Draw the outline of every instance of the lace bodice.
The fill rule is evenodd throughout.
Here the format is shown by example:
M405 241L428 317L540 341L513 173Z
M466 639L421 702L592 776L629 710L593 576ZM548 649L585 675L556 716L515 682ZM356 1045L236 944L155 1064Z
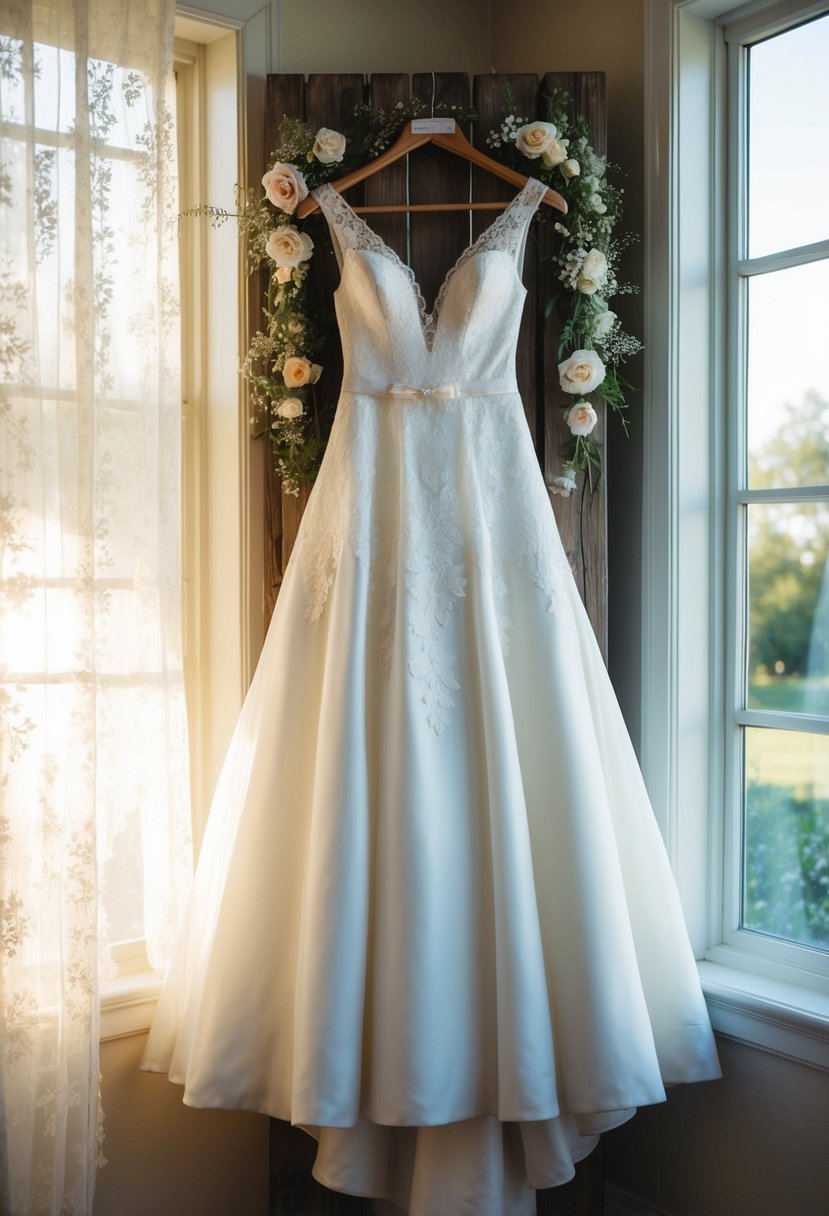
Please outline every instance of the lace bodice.
M369 575L369 635L382 649L387 674L402 652L409 674L420 684L428 724L437 732L449 723L458 682L458 650L463 644L453 627L454 604L484 585L498 601L502 648L508 647L510 623L509 570L521 569L531 594L541 594L550 613L559 604L561 579L569 574L515 384L515 352L524 300L521 267L529 222L547 187L531 178L502 214L458 258L439 291L431 316L413 273L329 185L313 192L329 223L342 277L335 298L344 355L343 391L325 460L302 523L296 549L305 582L309 618L321 618L347 548Z
M414 273L329 184L313 192L330 226L342 277L336 297L337 312L343 344L346 373L358 361L361 374L404 383L426 372L433 383L503 377L513 371L524 290L519 276L529 222L546 190L544 184L530 178L522 190L462 254L446 275L430 315Z

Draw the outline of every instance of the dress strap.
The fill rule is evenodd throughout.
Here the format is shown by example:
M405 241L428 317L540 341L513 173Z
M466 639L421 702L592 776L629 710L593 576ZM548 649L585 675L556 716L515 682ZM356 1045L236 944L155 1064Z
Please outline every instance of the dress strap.
M325 183L311 192L318 203L329 225L333 241L335 254L341 272L345 249L370 250L383 254L388 252L387 247L380 237L352 209L330 183Z

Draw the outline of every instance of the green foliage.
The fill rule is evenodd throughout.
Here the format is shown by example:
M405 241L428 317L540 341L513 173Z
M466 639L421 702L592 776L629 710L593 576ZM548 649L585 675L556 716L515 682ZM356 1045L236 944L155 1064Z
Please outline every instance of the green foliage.
M749 507L749 680L753 690L776 678L829 675L829 528L829 504L824 501L793 504L759 504ZM755 488L807 486L829 482L829 436L825 425L829 404L811 390L797 407L787 404L782 407L780 425L774 435L752 459L750 485Z
M745 837L745 880L743 921L746 928L793 941L829 949L829 800L805 796L793 787L750 781L747 787Z

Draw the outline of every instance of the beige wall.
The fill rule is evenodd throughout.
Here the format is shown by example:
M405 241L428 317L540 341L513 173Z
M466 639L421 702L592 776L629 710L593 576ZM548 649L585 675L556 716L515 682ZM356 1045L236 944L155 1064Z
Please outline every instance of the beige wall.
M669 1092L667 1103L640 1111L632 1122L606 1137L606 1175L608 1180L671 1216L824 1216L829 1200L829 1154L827 1150L829 1123L829 1074L737 1043L719 1040L724 1079L718 1082L677 1087Z
M628 170L628 215L632 228L642 231L643 36L642 0L515 0L498 5L467 0L274 0L265 9L258 0L203 0L201 6L249 22L246 38L249 79L249 148L260 148L263 84L266 71L484 71L605 70L608 84L610 157ZM644 1111L608 1139L607 1179L673 1216L817 1216L829 1187L825 1139L829 1076L744 1046L723 1043L724 1082L673 1090L667 1104ZM94 1216L264 1216L267 1166L266 1121L258 1116L193 1111L181 1106L179 1088L137 1071L142 1037L103 1044L102 1058L108 1165L100 1177ZM637 729L641 448L640 412L635 400L631 412L635 438L610 443L611 670L635 736ZM639 301L627 300L629 325L641 334ZM641 281L641 250L634 250L629 262L630 277ZM641 379L640 368L632 366L632 379Z
M490 0L349 0L346 4L327 0L283 0L278 6L277 48L274 72L407 72L436 71L487 72L490 67Z
M264 1116L234 1112L192 1110L181 1103L182 1090L162 1076L140 1072L138 1066L145 1040L144 1034L102 1043L101 1063L105 1137L104 1154L109 1164L99 1172L93 1216L264 1216L267 1210L268 1122Z

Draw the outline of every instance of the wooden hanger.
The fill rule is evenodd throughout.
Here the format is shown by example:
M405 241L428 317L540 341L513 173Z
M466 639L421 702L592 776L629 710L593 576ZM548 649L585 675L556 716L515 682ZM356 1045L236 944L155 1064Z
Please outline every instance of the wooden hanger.
M414 150L428 143L434 144L465 159L516 186L523 187L529 178L504 165L475 148L465 137L455 122L452 132L412 130L413 124L411 120L405 126L395 143L378 157L359 168L330 183L333 188L339 193L380 171ZM507 206L507 201L416 204L395 204L355 207L354 211L365 213L389 213L435 211L461 211L501 209ZM565 199L553 189L549 188L541 200L564 214L568 211ZM303 218L318 208L318 202L309 195L296 209L297 218ZM436 123L454 121L433 119L419 121Z

